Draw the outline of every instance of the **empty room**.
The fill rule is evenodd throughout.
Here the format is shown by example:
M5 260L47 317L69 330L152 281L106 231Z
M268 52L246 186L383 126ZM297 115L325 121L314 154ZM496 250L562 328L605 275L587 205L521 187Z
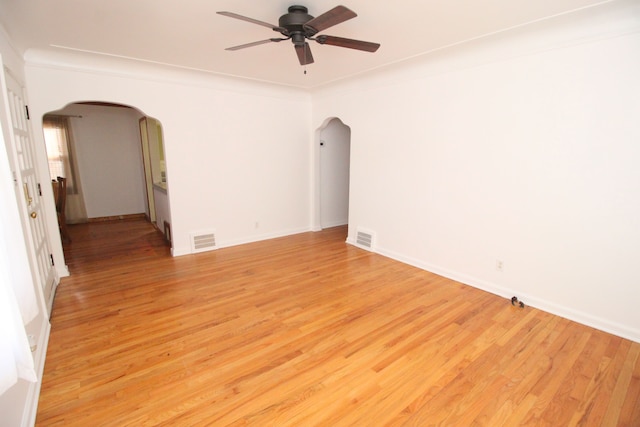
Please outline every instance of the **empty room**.
M0 260L3 340L0 379L0 424L9 426L96 425L417 426L640 425L640 275L640 3L636 0L385 2L311 0L306 3L233 1L0 1L1 124Z

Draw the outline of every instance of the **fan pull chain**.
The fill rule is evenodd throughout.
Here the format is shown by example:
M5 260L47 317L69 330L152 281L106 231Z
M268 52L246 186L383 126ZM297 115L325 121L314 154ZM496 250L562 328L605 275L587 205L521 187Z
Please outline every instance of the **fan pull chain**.
M307 73L307 60L306 62L307 54L307 50L308 44L305 42L304 46L303 44L304 50L305 63L304 66L304 75L308 74Z

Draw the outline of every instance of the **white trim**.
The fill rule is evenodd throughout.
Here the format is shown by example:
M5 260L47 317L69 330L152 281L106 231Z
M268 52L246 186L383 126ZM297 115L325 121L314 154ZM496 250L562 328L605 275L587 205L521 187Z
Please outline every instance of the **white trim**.
M228 240L220 240L216 235L216 249L235 246L244 244L257 242L265 240L293 235L311 231L321 231L319 230L313 230L309 227L302 227L304 228L299 228L282 231L244 238ZM172 256L176 257L179 256L194 254L189 250L192 248L188 247L189 251L175 249L174 247L172 250Z
M335 220L337 221L330 222L326 224L323 224L320 229L324 229L341 226L348 225L348 222L344 220Z
M527 305L541 310L579 323L635 342L640 343L640 329L631 327L614 322L577 310L564 306L505 287L435 265L423 262L376 246L372 251L389 258L450 279L481 290L509 299L513 296L516 296ZM347 243L357 246L348 238Z
M51 327L50 323L47 321L43 323L43 329L39 335L40 339L35 354L35 360L34 360L38 382L29 384L29 388L22 418L22 427L29 427L35 425L36 418L39 399L48 345Z
M229 240L221 240L219 248L236 246L238 245L256 242L293 235L311 231L309 227L287 230L279 232L270 233L244 238Z

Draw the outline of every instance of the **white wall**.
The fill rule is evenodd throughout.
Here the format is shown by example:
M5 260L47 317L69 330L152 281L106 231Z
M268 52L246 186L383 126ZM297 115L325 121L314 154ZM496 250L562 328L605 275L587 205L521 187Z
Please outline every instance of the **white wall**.
M56 55L46 52L27 52L26 72L33 115L38 116L72 102L86 100L115 102L135 107L145 114L158 120L163 124L166 164L170 182L168 195L170 200L174 254L181 255L191 252L190 233L215 230L218 246L224 246L304 231L310 228L309 174L310 152L310 97L306 92L202 74L165 69L109 58L74 54Z
M140 136L138 121L142 115L134 109L81 104L73 104L52 113L76 116L70 118L87 217L92 218L144 213L146 205L144 170L142 160Z
M378 252L507 297L515 295L528 304L640 341L640 270L637 266L640 249L640 16L639 2L615 2L607 5L547 21L420 58L378 73L315 92L313 125L318 126L328 117L339 117L351 127L352 147L349 240L354 241L356 226L376 231ZM503 271L496 270L496 260L503 261Z
M326 228L341 225L348 224L350 145L350 129L338 119L334 118L329 121L326 126L320 133L320 146L319 150L320 164L320 223L322 228Z

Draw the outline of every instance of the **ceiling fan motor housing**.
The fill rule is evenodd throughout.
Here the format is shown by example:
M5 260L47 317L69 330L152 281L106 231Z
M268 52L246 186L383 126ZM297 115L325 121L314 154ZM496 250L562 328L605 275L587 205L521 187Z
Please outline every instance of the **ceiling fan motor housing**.
M305 6L293 5L288 8L288 13L279 17L279 27L287 29L288 34L283 34L286 35L291 36L292 42L297 45L305 43L305 38L313 36L315 34L304 28L304 24L315 18L308 14L308 10Z

